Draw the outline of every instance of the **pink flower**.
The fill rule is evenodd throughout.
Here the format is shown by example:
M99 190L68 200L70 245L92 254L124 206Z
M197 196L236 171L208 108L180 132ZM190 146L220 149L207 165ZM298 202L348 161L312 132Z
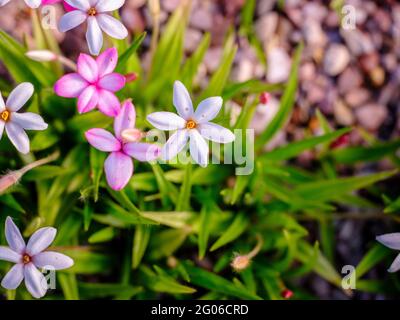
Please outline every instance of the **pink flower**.
M117 49L111 48L102 53L96 60L85 54L80 54L77 65L77 73L67 74L57 81L54 87L55 92L60 96L70 98L78 98L78 113L85 113L90 111L97 107L104 114L111 117L118 115L120 108L120 103L114 92L118 91L124 87L126 81L123 75L113 72L117 64L118 58Z
M160 148L154 144L134 142L130 138L130 143L123 138L125 132L130 131L134 128L135 124L136 113L133 105L129 100L123 103L120 113L114 120L114 128L115 136L108 131L98 128L88 130L85 134L87 141L95 148L104 152L111 152L105 161L104 166L107 181L110 187L115 190L120 190L124 188L132 176L133 172L133 163L131 157L141 161L151 161L157 159L160 153Z

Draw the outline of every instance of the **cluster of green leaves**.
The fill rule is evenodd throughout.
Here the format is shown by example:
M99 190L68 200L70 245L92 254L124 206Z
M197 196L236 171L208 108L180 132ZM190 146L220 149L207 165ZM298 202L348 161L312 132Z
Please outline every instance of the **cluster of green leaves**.
M0 144L0 169L11 170L58 150L61 155L57 161L30 171L19 184L1 196L0 224L11 215L27 237L39 227L51 225L59 229L54 247L74 258L75 264L71 269L57 273L58 290L48 295L48 299L81 299L102 298L125 299L153 299L163 297L213 299L235 298L244 299L281 299L281 291L287 287L293 290L296 298L313 298L312 294L294 283L310 274L316 274L335 286L341 287L340 266L335 262L334 220L342 208L355 208L379 210L395 218L400 209L400 199L382 195L377 183L396 175L396 170L359 176L337 176L338 167L372 163L387 158L399 167L395 153L400 141L384 142L371 141L368 147L354 147L331 150L330 144L351 129L332 130L321 113L317 114L324 134L317 136L311 135L266 153L262 149L280 130L284 130L295 104L298 81L297 75L302 49L301 43L294 54L290 79L284 86L272 86L257 80L231 84L229 77L237 48L233 31L227 35L220 64L206 88L196 95L196 102L207 96L222 95L225 101L234 99L243 105L241 113L231 129L247 129L257 106L252 97L264 91L283 90L278 113L255 141L255 169L251 175L235 176L235 165L210 165L206 168L192 166L136 163L134 176L124 191L116 192L107 187L103 174L104 155L85 143L83 132L92 127L112 128L110 119L97 112L77 115L74 101L56 97L51 87L63 70L57 62L42 64L25 58L27 47L0 30L0 58L16 83L30 80L35 85L36 93L28 110L41 113L50 125L48 130L31 135L31 153L27 156L18 155L4 137ZM185 59L183 44L189 8L182 5L170 18L156 48L149 73L143 71L137 51L146 35L138 35L131 41L108 40L108 44L117 47L120 54L118 68L121 73L137 72L140 78L119 93L121 99L132 98L138 114L137 128L146 129L145 115L154 110L172 110L172 85L177 78L196 93L195 76L210 45L210 34L205 34L195 53ZM364 275L380 261L391 258L390 251L377 244L370 249L357 267L358 289L370 292L391 292L398 289L398 282L362 279ZM249 253L256 244L256 239L263 239L260 251L248 268L239 273L233 271L230 264L235 254ZM51 33L41 28L38 16L33 16L36 48L60 51ZM247 1L242 17L241 34L254 40L252 27L253 1ZM313 170L307 171L295 165L294 159L305 151L312 151L316 158ZM319 229L319 241L311 240L309 232L301 223L303 219L315 221ZM8 298L31 299L22 287L15 292L4 292ZM6 96L13 84L1 80L0 89ZM379 201L367 200L356 192L362 188ZM217 120L229 127L228 110ZM0 261L0 275L4 275L10 266ZM5 244L4 233L0 230L0 241Z

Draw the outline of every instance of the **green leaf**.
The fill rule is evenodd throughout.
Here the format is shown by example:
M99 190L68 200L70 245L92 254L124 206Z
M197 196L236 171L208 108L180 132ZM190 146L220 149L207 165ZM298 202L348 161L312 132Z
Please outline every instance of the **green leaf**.
M186 166L184 178L180 191L178 199L175 210L177 211L190 210L190 202L191 190L192 170L192 166L189 162Z
M280 161L289 159L297 156L304 151L311 149L320 144L327 143L334 141L351 130L350 128L344 128L339 130L319 136L306 139L288 144L288 145L275 149L271 151L267 152L257 159L272 161Z
M76 276L73 274L57 273L57 276L64 294L65 299L68 300L79 300L79 292L77 284Z
M132 258L132 268L134 269L138 268L143 257L149 242L151 230L149 227L140 225L136 227L133 241Z
M199 257L201 259L203 259L205 255L207 247L210 231L209 225L210 221L210 217L212 213L212 205L211 205L207 203L205 204L204 204L201 211L199 233L198 239Z
M88 242L91 244L106 242L107 242L113 239L116 233L113 227L106 227L94 233L89 237Z
M368 147L358 146L339 149L334 150L331 154L334 160L339 163L350 165L359 162L371 162L380 160L387 156L393 155L400 147L400 139L395 141L385 142L381 143L377 143L372 146Z
M293 58L293 61L289 79L285 90L281 100L279 109L277 113L273 119L266 128L256 140L255 149L258 151L273 138L278 131L282 129L289 117L292 111L295 101L298 83L298 70L300 62L301 55L303 48L303 44L300 44L297 48Z
M331 200L339 198L340 196L376 183L376 182L387 179L397 173L397 171L389 171L363 176L349 177L318 181L306 183L296 188L296 194L308 200L315 200L320 201Z
M94 148L90 148L90 159L91 173L91 177L93 182L94 190L93 188L94 197L94 201L97 202L98 200L99 187L101 178L103 174L103 168L106 155L105 153L98 150Z
M360 278L380 262L385 258L389 256L392 253L391 250L385 247L380 244L375 244L364 256L362 260L359 263L356 268L356 278L358 279Z
M215 274L199 268L195 267L190 264L185 264L187 270L191 279L191 283L200 287L220 293L228 296L229 297L234 297L247 300L261 300L261 298L255 294L243 288L239 288L234 284L222 277Z
M146 37L148 33L144 32L138 36L134 39L132 43L129 47L124 53L119 56L118 64L115 72L119 73L123 73L123 74L127 72L127 64L129 60L137 51Z
M155 268L158 274L156 274L149 269L144 267L141 268L142 273L146 282L146 286L153 290L157 292L162 292L178 294L190 294L196 292L196 290L190 287L183 285L178 282L173 278L160 270L156 265Z
M187 222L192 216L193 215L189 212L180 212L176 211L166 212L158 212L142 211L141 216L147 219L152 220L164 225L169 226L173 228L183 228L185 227Z
M230 226L228 228L221 236L213 245L210 250L210 251L214 251L223 246L233 241L241 235L246 229L248 225L248 220L245 215L246 214L241 213L243 214L237 214L234 220Z

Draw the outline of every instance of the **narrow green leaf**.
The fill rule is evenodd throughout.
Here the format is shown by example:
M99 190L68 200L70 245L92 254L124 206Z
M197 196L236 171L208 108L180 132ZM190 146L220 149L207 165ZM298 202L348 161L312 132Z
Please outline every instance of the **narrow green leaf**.
M210 250L210 251L214 251L223 246L233 241L237 238L244 232L248 225L248 221L245 215L246 214L237 214L233 222L232 223L228 228L221 236L213 245Z

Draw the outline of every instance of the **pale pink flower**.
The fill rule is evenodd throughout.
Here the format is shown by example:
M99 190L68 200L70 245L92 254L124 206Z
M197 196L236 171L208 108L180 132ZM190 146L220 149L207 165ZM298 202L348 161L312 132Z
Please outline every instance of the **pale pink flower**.
M119 113L120 107L120 103L114 92L118 91L124 87L126 81L123 75L113 72L118 62L118 54L115 48L108 49L95 59L85 54L80 54L77 65L77 73L67 74L57 81L54 87L55 92L60 96L70 98L78 98L78 113L85 113L90 111L97 107L102 112L107 116L114 117Z
M5 236L9 246L10 247L0 246L0 260L16 263L5 276L1 282L1 286L9 290L15 290L25 278L25 286L34 298L42 298L46 293L48 288L46 280L44 276L37 268L44 268L50 270L60 270L69 268L74 264L73 260L66 255L51 251L45 251L51 244L54 240L57 232L55 228L49 227L41 228L34 233L26 244L19 230L10 217L7 217L5 227Z
M120 190L124 188L132 176L133 172L133 164L132 157L140 161L153 161L160 155L160 148L154 144L137 142L132 142L132 138L127 142L123 137L123 133L134 128L136 115L135 108L129 100L123 103L120 113L114 120L114 128L115 136L108 131L100 128L89 129L85 134L87 141L95 148L104 152L111 152L105 161L104 166L107 181L110 187L115 190Z
M400 251L400 233L388 233L390 234L386 234L379 236L376 237L376 240L387 247L394 250ZM400 254L397 256L392 264L388 270L388 272L392 273L396 272L400 270Z
M184 85L177 80L174 85L173 99L173 103L179 115L171 112L155 112L147 116L147 120L155 127L160 130L177 130L172 134L167 142L162 149L161 154L162 159L168 160L176 156L186 145L189 140L190 152L191 156L195 162L204 167L208 164L209 147L207 140L225 144L234 141L235 137L231 131L217 124L211 122L218 114L221 109L223 102L222 97L211 97L204 100L200 103L194 112L192 101L188 92Z
M25 154L29 153L30 148L30 144L28 136L24 130L45 130L48 126L40 115L31 112L21 113L18 112L31 97L34 92L34 86L30 83L26 82L19 85L10 93L6 102L5 103L0 92L0 140L4 131L4 128L10 140L19 152Z
M68 31L80 25L87 20L87 27L86 38L91 54L98 55L103 45L103 31L111 37L118 39L125 39L128 35L128 31L122 23L107 13L121 8L124 4L126 0L66 0L64 1L76 9L65 14L60 20L59 29L62 33Z

